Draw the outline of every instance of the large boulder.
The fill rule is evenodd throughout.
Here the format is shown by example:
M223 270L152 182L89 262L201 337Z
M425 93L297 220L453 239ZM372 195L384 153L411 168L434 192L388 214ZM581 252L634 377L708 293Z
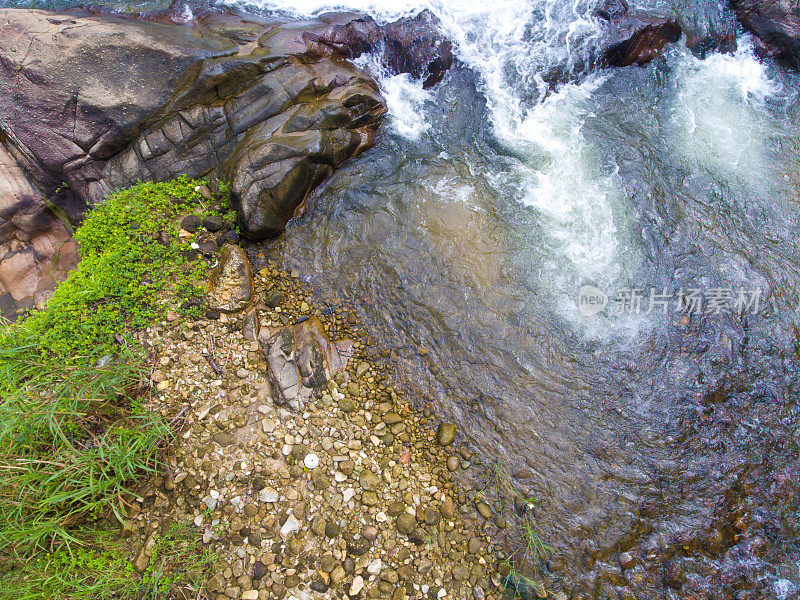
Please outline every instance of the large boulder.
M424 77L428 86L439 80L454 59L431 13L381 26L368 17L341 12L305 21L281 21L207 11L190 24L170 21L166 12L159 22L128 16L78 10L56 13L46 11L6 9L0 11L0 142L36 190L40 205L44 196L70 220L78 221L86 207L101 201L111 190L144 179L164 180L180 174L229 180L242 229L251 240L277 235L300 209L308 194L343 162L373 145L385 105L373 77L343 60L382 46L388 68ZM31 200L17 194L3 204L30 205Z
M800 71L800 5L789 0L732 0L731 3L742 26L756 36L761 43L761 54L772 57L792 69Z
M258 338L262 354L266 359L269 370L269 379L275 402L279 405L286 406L297 411L302 410L314 391L324 388L330 379L346 368L346 358L342 357L336 344L329 339L320 320L313 317L303 322L276 330L264 327L260 332Z

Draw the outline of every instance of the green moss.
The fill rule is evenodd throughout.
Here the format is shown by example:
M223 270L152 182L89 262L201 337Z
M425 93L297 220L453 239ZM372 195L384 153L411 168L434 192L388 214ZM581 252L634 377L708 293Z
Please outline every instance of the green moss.
M197 206L196 182L184 177L168 183L142 183L114 194L93 210L75 234L83 258L79 265L56 291L46 311L36 313L22 325L21 331L37 338L43 350L77 361L113 352L117 335L146 326L164 315L167 306L163 302L165 288L172 284L183 298L202 293L201 282L205 265L200 261L190 263L180 254L190 246L178 240L178 217Z

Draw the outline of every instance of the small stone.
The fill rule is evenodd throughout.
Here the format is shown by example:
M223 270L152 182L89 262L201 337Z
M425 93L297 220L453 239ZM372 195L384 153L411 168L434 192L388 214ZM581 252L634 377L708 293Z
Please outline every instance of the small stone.
M326 520L322 515L315 517L312 522L310 528L313 534L321 537L325 534Z
M249 590L242 593L241 598L243 600L258 600L259 596L259 594L258 590Z
M347 398L343 398L339 400L339 408L342 412L349 413L355 412L357 408L356 404L351 400Z
M375 526L369 525L365 525L361 531L361 535L368 540L373 541L377 538L378 534L378 530Z
M325 536L331 539L335 538L339 535L340 531L339 525L332 521L328 521L325 526Z
M390 412L384 415L383 415L382 419L384 423L390 426L399 423L403 421L403 418L398 414L394 412Z
M267 565L266 565L260 561L256 561L253 566L253 579L258 580L262 579L266 574L268 572Z
M476 600L484 600L485 596L483 589L479 586L478 587L477 585L473 587L472 592L473 598Z
M452 472L457 471L460 465L460 461L458 457L454 455L448 457L446 464L447 468Z
M492 511L490 506L486 502L482 501L478 501L475 506L481 516L488 520L492 519Z
M299 531L301 527L301 525L293 515L289 515L286 521L280 530L280 534L281 538L285 541L292 537L295 533Z
M443 518L449 521L453 520L455 516L455 512L456 508L454 502L449 496L444 499L440 508L440 512Z
M201 225L201 221L199 217L195 215L187 215L181 220L180 227L184 230L190 233L196 233L199 229Z
M204 199L208 201L213 201L213 195L209 188L205 185L195 186L195 191Z
M342 565L337 565L330 574L331 581L335 587L338 587L343 581L345 579L346 573Z
M440 423L440 424L437 430L437 441L440 446L446 446L452 444L455 439L456 426L451 423Z
M468 544L468 553L475 555L479 554L481 546L481 542L478 538L473 536L469 539Z
M353 581L350 588L349 593L350 596L355 596L360 593L364 586L364 579L360 576L356 576Z
M381 483L381 479L376 474L369 470L363 470L359 477L359 482L362 488L367 491L375 491Z
M387 513L389 516L396 517L401 514L405 512L405 506L402 502L396 501L392 501L389 505L387 509Z
M319 567L320 571L327 573L331 573L335 568L338 564L335 558L330 554L324 554L320 560Z
M367 567L367 571L369 574L377 576L380 572L382 568L382 562L380 558L370 561L370 563Z
M469 577L469 569L464 565L458 564L451 567L451 574L454 580L459 581L466 581Z
M274 503L278 501L279 495L276 491L272 490L262 489L258 494L259 501L266 503Z
M397 529L401 534L408 535L412 533L416 528L417 524L414 516L406 512L398 516L395 523Z
M377 506L381 503L376 493L372 491L364 491L362 494L362 504L366 506Z
M204 228L210 232L215 233L221 230L224 226L224 222L222 216L218 215L209 215L203 219L202 223Z
M216 433L212 436L212 440L216 442L222 446L226 446L235 443L235 437L229 433L220 431Z

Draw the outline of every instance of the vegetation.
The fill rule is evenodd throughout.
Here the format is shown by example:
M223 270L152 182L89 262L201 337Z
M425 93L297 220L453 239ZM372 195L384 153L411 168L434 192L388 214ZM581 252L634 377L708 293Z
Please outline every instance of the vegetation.
M51 554L34 559L11 572L2 579L3 588L0 595L17 600L31 600L44 598L82 600L101 600L125 597L140 600L161 600L177 596L176 591L184 592L181 596L196 598L206 582L206 575L215 563L214 555L199 542L196 531L184 526L173 525L165 535L156 537L154 552L147 569L141 577L135 573L122 542L105 532L87 532L92 542L91 547L62 548Z
M205 262L188 260L191 239L178 240L179 217L190 212L207 213L195 188L202 183L182 178L165 184L142 183L116 193L92 211L74 235L80 244L83 260L56 291L47 308L14 325L0 329L0 573L0 597L29 598L96 598L117 597L160 598L177 580L165 570L171 561L161 560L159 570L132 577L123 549L103 531L125 519L130 484L143 475L156 471L159 445L170 436L169 425L162 417L144 410L147 391L145 355L135 334L192 296L202 296ZM161 556L180 556L191 544L168 534L160 542Z

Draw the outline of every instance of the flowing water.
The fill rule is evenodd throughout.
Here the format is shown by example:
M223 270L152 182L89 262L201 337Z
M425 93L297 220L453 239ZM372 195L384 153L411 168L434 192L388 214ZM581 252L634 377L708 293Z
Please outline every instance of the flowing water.
M485 460L499 459L522 492L539 497L528 513L554 554L538 567L575 598L800 598L799 452L797 443L798 305L800 298L800 254L795 236L800 220L800 116L797 78L755 57L750 38L739 33L736 53L699 58L678 43L647 67L585 72L602 34L594 3L583 0L395 0L389 9L370 1L266 0L257 5L237 3L242 9L310 15L336 8L358 9L384 22L428 8L438 16L461 64L429 91L410 76L382 73L376 56L360 59L378 77L390 109L378 146L341 168L310 200L308 208L267 251L303 274L319 291L353 305L383 347L391 348L419 398L427 399L441 418L453 421ZM736 25L725 6L706 0L639 0L636 8L676 15L686 30L719 33ZM608 305L596 314L586 301L590 296ZM704 295L704 311L684 298ZM730 305L713 304L730 287Z

